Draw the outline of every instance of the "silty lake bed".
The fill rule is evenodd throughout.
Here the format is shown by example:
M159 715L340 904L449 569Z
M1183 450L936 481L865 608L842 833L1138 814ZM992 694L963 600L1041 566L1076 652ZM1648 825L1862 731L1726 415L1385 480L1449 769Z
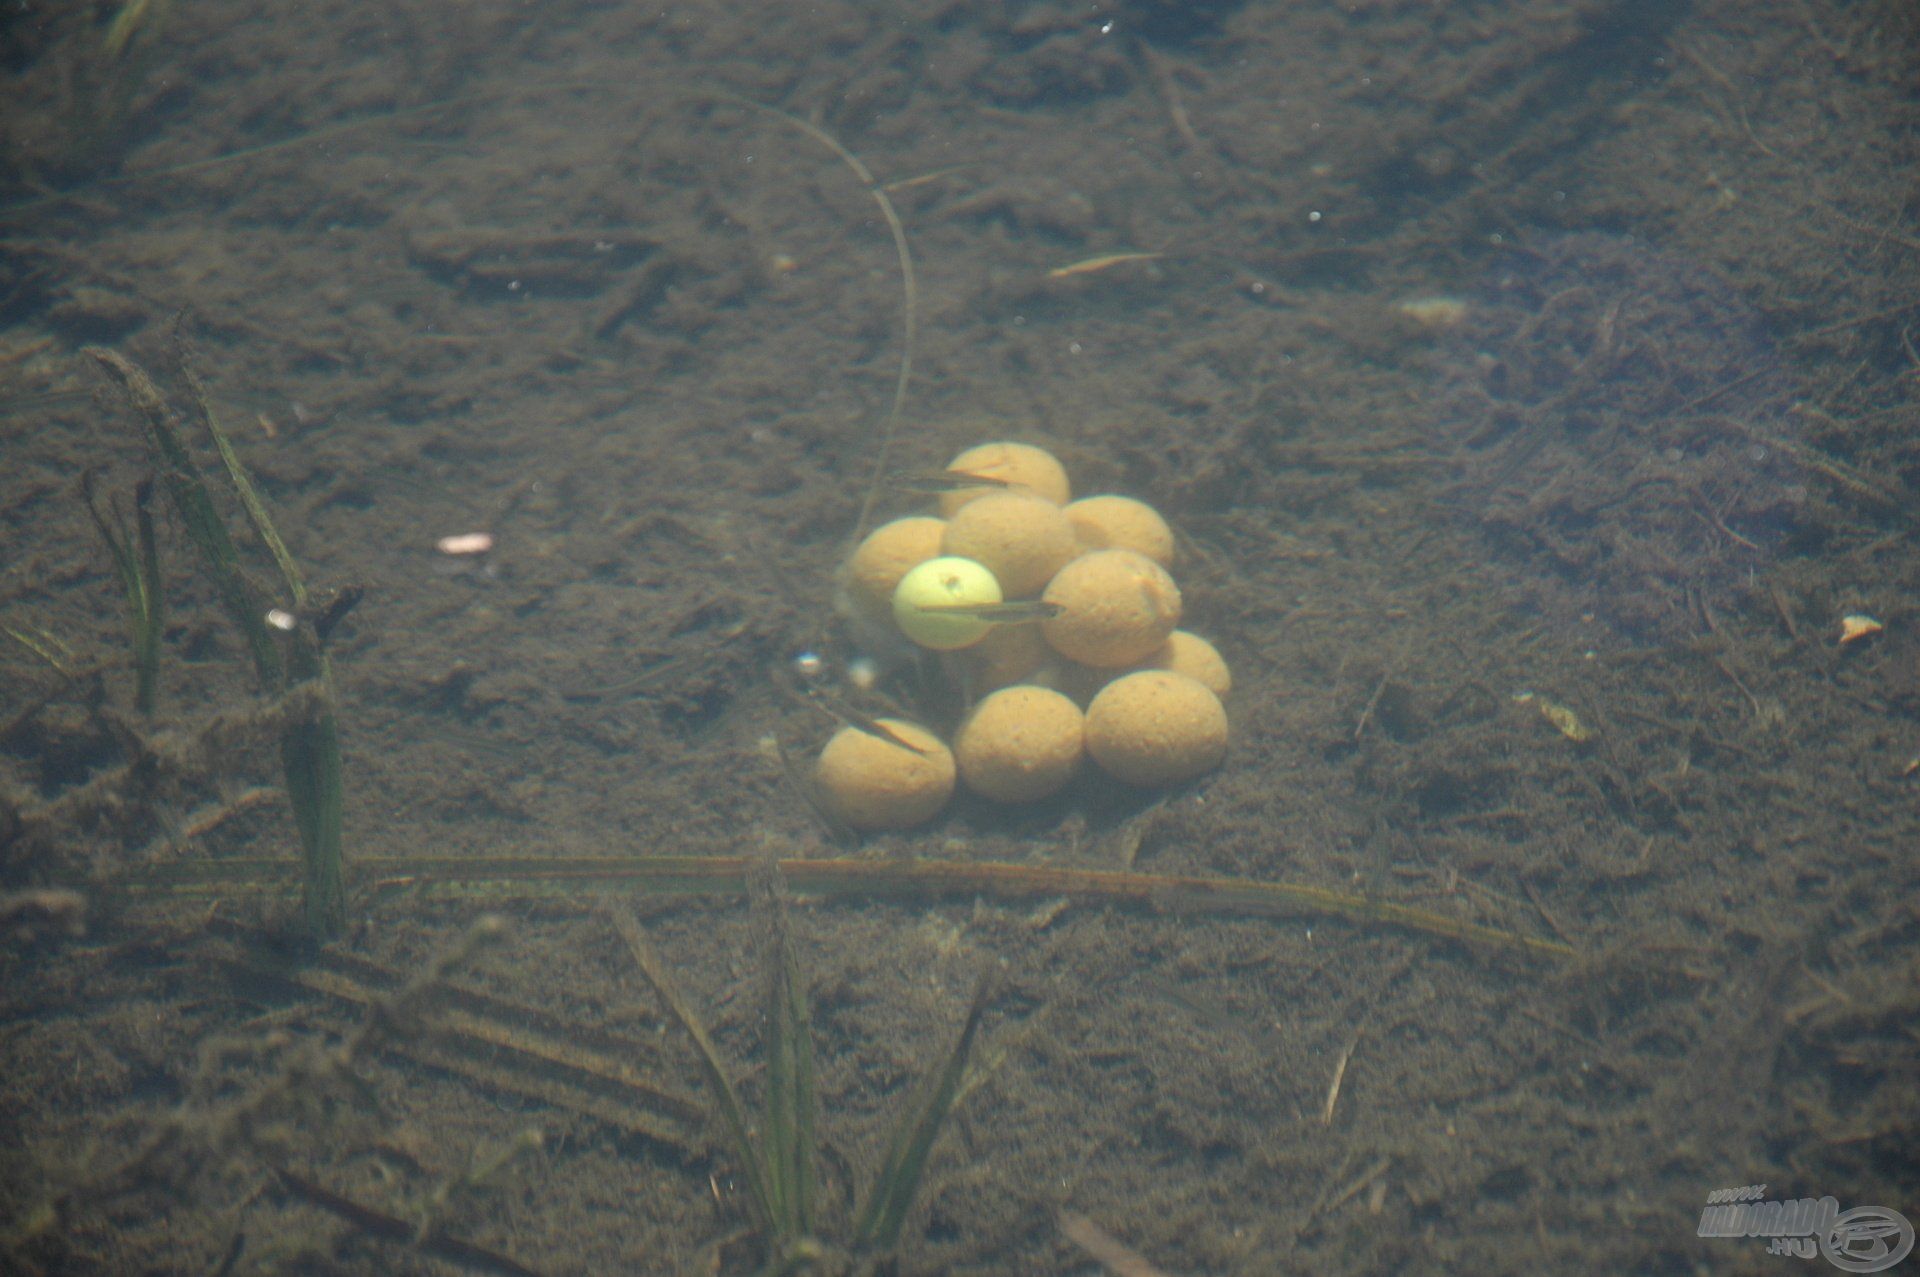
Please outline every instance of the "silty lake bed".
M789 893L785 921L810 994L819 1075L823 1232L840 1238L901 1111L990 978L971 1090L937 1144L897 1262L905 1272L1114 1272L1083 1220L1167 1272L1773 1271L1764 1241L1695 1236L1709 1193L1744 1186L1919 1215L1920 559L1915 552L1920 231L1913 214L1915 17L1898 3L1405 5L367 5L273 11L215 2L12 12L0 32L0 875L6 897L0 1245L14 1271L751 1271L739 1172L691 1052L637 972L602 897L630 903L757 1106L764 1066L765 900L518 888L540 862L671 856L938 861L1224 877L1344 892L1571 947L1572 957L1457 941L1366 915L1237 916L1075 894ZM867 497L907 334L901 268L876 188L898 214L914 263L913 374L875 511L884 518L924 504L898 483L990 438L1050 447L1077 485L1151 500L1176 529L1186 616L1232 663L1232 747L1218 772L1164 794L1082 782L1028 810L961 800L929 828L853 841L825 829L795 783L836 723L794 690L794 656L817 651L835 679L855 652L833 608L834 578ZM349 926L319 955L288 938L298 906L273 894L129 890L157 874L299 854L274 740L287 704L265 699L177 518L155 502L167 611L156 714L137 715L123 592L80 485L127 518L151 464L138 422L82 350L120 351L187 404L180 341L315 595L365 588L329 639L344 764ZM365 869L434 857L520 866L464 895L425 893ZM440 555L441 536L490 533L486 556ZM929 690L899 677L879 689L911 710ZM463 938L489 912L506 926L471 954ZM1883 627L1842 644L1844 617Z

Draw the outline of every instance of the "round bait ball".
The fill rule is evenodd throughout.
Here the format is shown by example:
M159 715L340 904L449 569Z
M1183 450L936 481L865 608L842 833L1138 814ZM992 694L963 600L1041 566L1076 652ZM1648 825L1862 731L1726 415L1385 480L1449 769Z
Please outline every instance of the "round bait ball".
M1172 531L1165 521L1152 507L1131 498L1115 495L1100 495L1073 501L1064 511L1082 551L1113 548L1134 550L1166 568L1172 565L1175 547Z
M877 723L913 746L913 750L858 727L844 726L831 738L816 764L815 781L826 808L849 826L863 832L907 829L930 821L950 799L957 775L954 758L947 746L925 728L896 718L877 719Z
M941 545L943 553L976 560L993 572L1005 594L1015 598L1029 598L1038 594L1059 570L1078 553L1074 531L1060 505L1022 491L998 491L981 496L965 504L946 525Z
M1042 599L1064 610L1041 623L1044 637L1059 654L1088 665L1109 668L1125 667L1146 659L1164 643L1180 621L1182 606L1179 590L1166 570L1135 550L1102 550L1083 555L1060 570L1046 588Z
M990 622L972 616L936 610L943 607L998 604L1004 599L998 582L988 567L967 558L944 556L925 561L908 571L900 580L893 596L893 614L901 632L918 645L940 651L958 650L978 642L992 627Z
M949 464L948 469L997 481L992 485L960 489L940 496L940 513L949 518L966 504L990 492L1005 490L1000 485L1014 485L1057 505L1065 505L1071 496L1069 480L1063 467L1050 453L1033 445L1011 442L993 442L972 447L958 454Z
M1141 664L1141 668L1164 670L1187 675L1199 682L1221 700L1225 700L1231 689L1231 676L1228 666L1215 647L1205 639L1188 631L1175 630L1157 651Z
M1033 801L1054 794L1070 779L1083 753L1084 719L1080 709L1058 692L1036 686L1024 685L1004 688L983 699L964 721L954 742L959 773L969 788L991 800L1008 803Z
M1100 767L1123 782L1143 786L1160 786L1188 780L1215 768L1223 758L1228 740L1228 721L1218 698L1201 683L1184 675L1157 669L1131 673L1109 683L1091 702L1086 717L1086 750Z
M946 525L943 520L925 515L896 519L873 530L857 547L846 565L847 586L862 604L871 608L884 609L889 603L901 578L912 568L939 555Z

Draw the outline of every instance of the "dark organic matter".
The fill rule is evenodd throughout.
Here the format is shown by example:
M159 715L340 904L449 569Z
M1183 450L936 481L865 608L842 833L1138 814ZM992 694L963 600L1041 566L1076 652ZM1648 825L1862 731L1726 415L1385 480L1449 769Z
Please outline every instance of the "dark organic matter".
M1628 236L1586 233L1540 238L1498 261L1470 302L1466 318L1444 350L1438 432L1451 447L1459 503L1513 568L1537 577L1543 611L1594 615L1633 642L1672 640L1702 629L1702 610L1722 606L1753 569L1767 562L1790 532L1802 494L1791 454L1766 440L1784 432L1787 378L1759 318L1708 270Z

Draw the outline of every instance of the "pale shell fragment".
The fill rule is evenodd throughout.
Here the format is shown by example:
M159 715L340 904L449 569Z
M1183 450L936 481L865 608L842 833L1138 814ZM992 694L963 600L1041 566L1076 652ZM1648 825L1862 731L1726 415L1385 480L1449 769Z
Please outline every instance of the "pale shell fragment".
M474 532L444 536L437 541L436 547L440 553L455 556L467 556L485 554L493 549L494 541L492 534L484 532Z

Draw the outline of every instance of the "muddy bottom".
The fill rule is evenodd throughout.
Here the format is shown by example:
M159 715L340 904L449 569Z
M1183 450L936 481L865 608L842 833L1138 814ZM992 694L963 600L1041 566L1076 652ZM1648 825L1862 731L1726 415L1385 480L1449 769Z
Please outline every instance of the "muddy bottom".
M1741 1188L1920 1215L1920 983L1920 557L1914 553L1920 242L1911 204L1915 19L1901 4L1170 5L458 6L335 5L322 11L155 3L12 13L0 33L0 789L0 1267L19 1272L754 1272L761 1260L743 1168L689 1042L638 970L618 917L631 909L757 1115L768 1083L767 938L783 924L809 996L819 1104L818 1233L845 1244L897 1124L985 989L971 1071L890 1259L902 1272L1775 1271L1764 1239L1697 1236L1710 1193ZM1051 448L1080 491L1146 499L1173 525L1186 619L1233 667L1227 760L1196 783L1138 792L1085 773L1055 799L1011 809L963 795L926 827L857 839L819 818L803 779L838 722L793 669L813 652L834 707L950 723L966 690L904 664L863 690L834 582L858 525L925 508L911 481L993 438ZM86 347L147 368L218 477L186 372L197 376L312 594L300 608L255 534L239 554L296 632L346 587L365 591L326 638L344 764L347 924L323 949L301 939L299 846L278 740L306 694L270 695L162 484L150 505L166 605L153 713L139 713L124 588L80 482L117 538L138 546L137 485L157 472L141 423ZM1167 883L1173 875L1312 888L1283 902ZM838 882L757 868L772 858L844 862ZM440 538L478 533L489 552L444 554ZM1045 880L1069 867L1162 878ZM968 868L929 884L916 860Z

